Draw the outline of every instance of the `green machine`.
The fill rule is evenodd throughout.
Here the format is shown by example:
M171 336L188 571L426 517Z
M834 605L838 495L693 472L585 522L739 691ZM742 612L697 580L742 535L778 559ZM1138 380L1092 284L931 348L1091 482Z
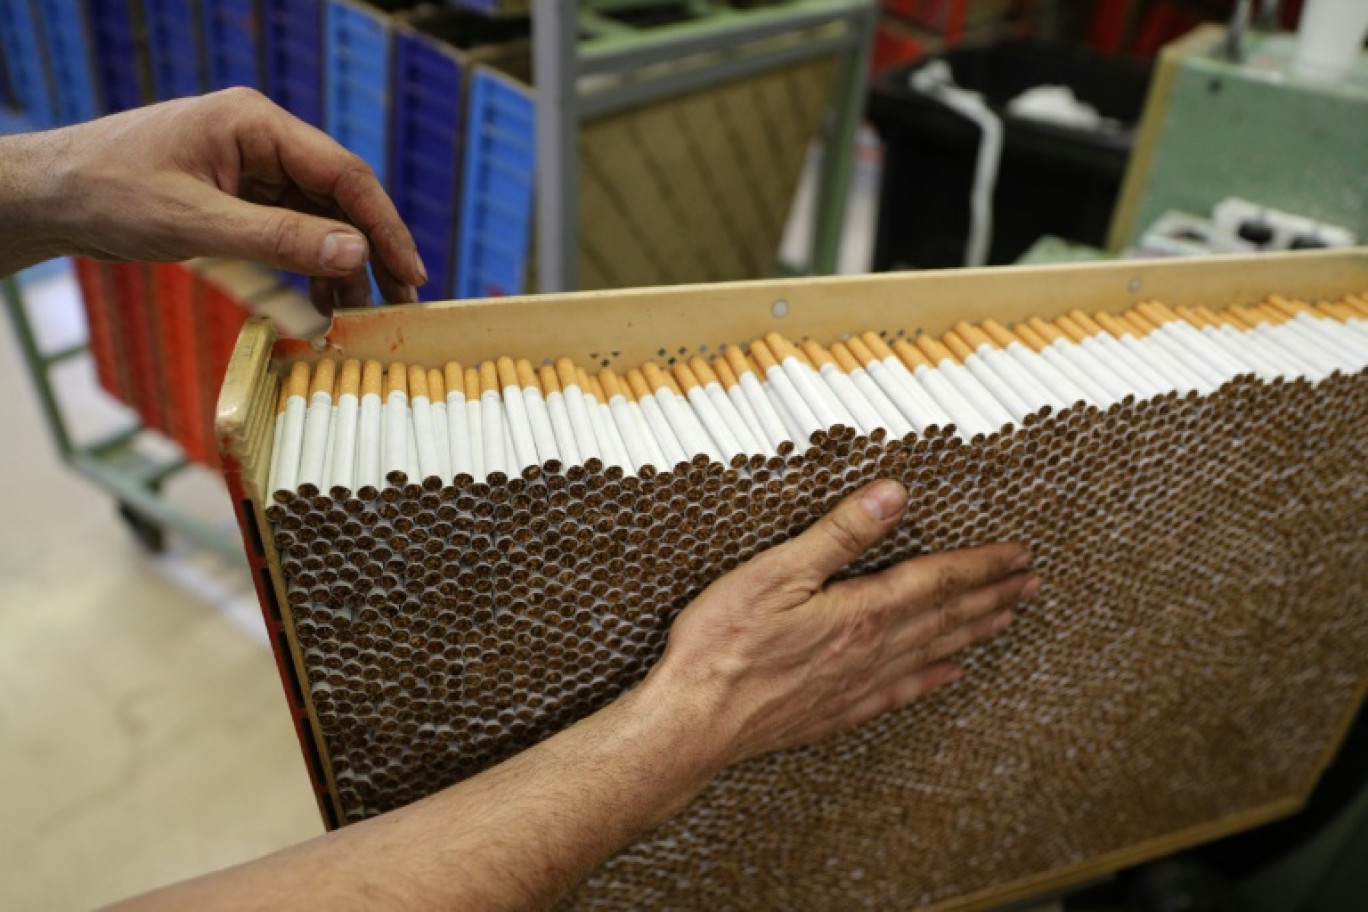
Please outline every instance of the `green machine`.
M1290 75L1296 35L1252 32L1233 40L1222 26L1204 26L1166 47L1160 57L1146 103L1139 133L1109 233L1108 248L1113 254L1135 245L1154 222L1170 210L1207 217L1220 202L1231 197L1347 230L1363 242L1368 236L1368 54L1361 53L1349 72L1337 82L1308 81Z

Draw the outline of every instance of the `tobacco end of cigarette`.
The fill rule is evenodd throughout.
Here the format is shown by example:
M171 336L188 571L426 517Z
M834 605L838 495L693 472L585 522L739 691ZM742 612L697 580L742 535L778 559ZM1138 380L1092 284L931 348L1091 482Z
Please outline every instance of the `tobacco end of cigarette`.
M539 383L536 375L530 363L527 359L518 359L515 363L516 375L519 385L525 388L539 388Z
M362 395L374 394L378 396L382 394L383 388L384 369L380 362L373 360L367 360L363 365L361 381L361 391Z
M288 396L297 396L307 398L309 391L310 369L308 364L303 362L295 362L292 366L287 381Z
M398 362L394 362L390 366L386 376L386 395L396 392L401 392L407 394L407 370L405 364Z
M408 382L410 395L415 398L419 397L428 398L429 395L426 370L416 365L410 365L408 372Z

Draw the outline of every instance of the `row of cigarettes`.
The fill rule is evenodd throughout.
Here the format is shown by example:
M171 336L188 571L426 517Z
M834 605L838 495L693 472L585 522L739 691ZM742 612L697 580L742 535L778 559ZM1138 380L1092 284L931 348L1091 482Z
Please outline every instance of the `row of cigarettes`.
M651 361L620 374L609 367L591 375L567 358L538 366L504 357L469 368L450 361L442 369L354 360L294 364L280 392L269 485L277 500L316 495L375 497L383 488L431 479L457 484L525 476L532 470L557 473L579 465L647 475L687 464L732 466L805 449L817 432L844 427L873 438L951 427L965 440L991 435L1037 414L1081 404L1105 408L1129 398L1211 393L1235 376L1315 380L1368 367L1368 302L1357 297L1312 306L1275 297L1260 306L1233 306L1221 312L1148 303L1118 315L1077 311L1051 321L1035 318L1009 328L993 320L960 324L940 337L887 340L869 331L825 347L810 340L795 344L775 333L707 359L698 356L665 369Z

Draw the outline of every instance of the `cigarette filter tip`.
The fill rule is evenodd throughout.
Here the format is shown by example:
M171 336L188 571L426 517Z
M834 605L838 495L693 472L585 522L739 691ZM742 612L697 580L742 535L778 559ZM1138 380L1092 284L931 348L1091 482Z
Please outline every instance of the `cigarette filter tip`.
M379 396L383 393L384 371L383 365L379 361L373 360L368 360L363 364L361 382L361 392L363 396L373 394Z
M302 362L295 362L292 366L287 381L288 395L291 397L298 396L302 398L307 398L309 391L310 371L309 364Z
M445 384L448 392L455 392L465 395L465 373L460 363L453 361L448 361L444 368L444 374Z
M427 373L425 369L416 365L409 365L408 382L410 395L415 398L419 397L428 398L429 394L427 379Z
M395 392L401 392L407 394L407 370L405 364L398 362L394 362L390 366L386 376L387 380L386 396Z
M358 396L360 391L361 365L357 359L348 359L343 362L338 383L338 395L347 395Z

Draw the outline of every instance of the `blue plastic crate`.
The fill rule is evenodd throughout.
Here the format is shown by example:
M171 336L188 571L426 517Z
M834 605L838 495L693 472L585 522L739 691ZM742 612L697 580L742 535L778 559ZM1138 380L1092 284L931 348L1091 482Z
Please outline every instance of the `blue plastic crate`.
M42 129L57 125L55 106L52 98L34 9L29 0L0 0L0 48L7 71L8 84L19 109L34 129Z
M265 86L266 94L279 105L311 125L322 127L324 118L322 12L321 0L261 0L261 23Z
M489 69L477 67L471 77L465 138L457 292L463 298L519 294L524 291L531 238L535 168L535 101L530 88Z
M203 20L203 36L208 86L212 90L238 86L261 88L263 83L259 56L260 38L255 0L201 0Z
M96 81L103 97L103 113L113 113L138 107L152 99L144 84L141 70L147 47L135 29L131 0L86 0L94 52Z
M100 111L92 64L91 45L86 21L80 0L34 0L42 27L50 77L54 118L57 123L65 125L93 119Z
M388 16L381 11L340 0L327 0L324 12L324 62L325 82L324 130L368 163L383 183L388 174L388 137L390 76L392 47L392 27Z
M455 239L458 220L457 197L460 167L459 154L464 64L458 52L418 32L400 30L395 37L390 175L390 191L400 214L410 228L429 273L429 283L418 291L422 300L440 300L452 296L456 261Z
M202 57L196 5L194 0L144 0L145 22L153 92L158 101L200 94L205 88L201 65Z

